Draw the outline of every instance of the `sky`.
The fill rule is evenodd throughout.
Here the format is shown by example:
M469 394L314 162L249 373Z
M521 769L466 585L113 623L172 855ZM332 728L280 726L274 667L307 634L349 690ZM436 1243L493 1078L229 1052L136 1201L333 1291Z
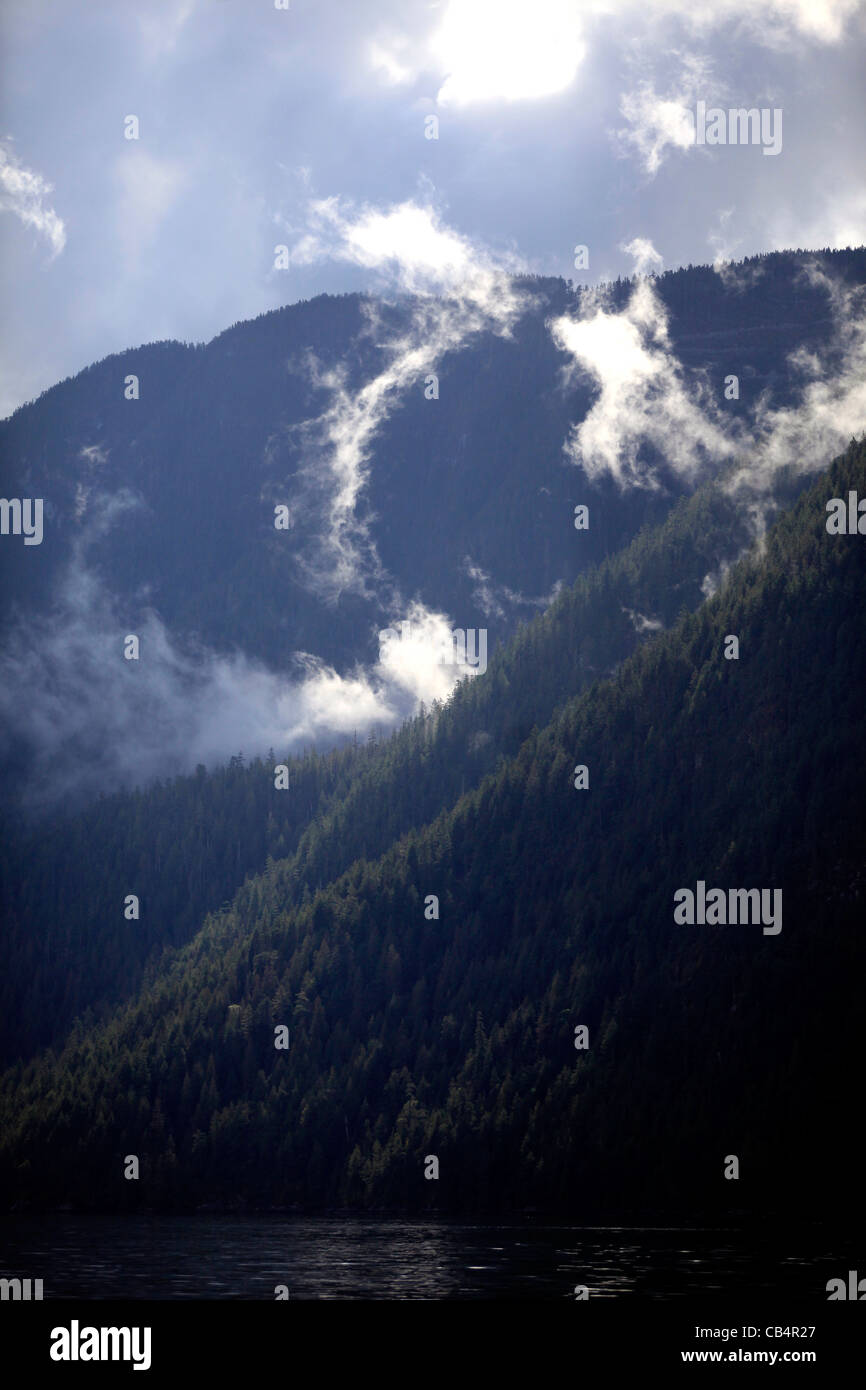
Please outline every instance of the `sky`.
M469 262L590 282L632 271L730 259L778 248L858 245L866 241L866 164L862 149L866 60L866 6L858 0L639 0L135 0L1 0L0 22L0 416L108 353L164 338L204 342L234 322L317 293L383 287L396 267L404 288L417 276L447 284ZM766 131L755 143L697 142L698 103L710 109L765 111Z

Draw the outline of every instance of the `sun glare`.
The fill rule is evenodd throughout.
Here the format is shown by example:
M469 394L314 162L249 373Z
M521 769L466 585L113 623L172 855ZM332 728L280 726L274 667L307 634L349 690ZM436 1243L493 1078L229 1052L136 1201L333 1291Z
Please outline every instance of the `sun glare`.
M438 97L440 103L466 104L494 100L526 100L549 96L566 88L573 81L585 53L576 0L461 0L451 0L441 25L431 41L431 50L447 74Z

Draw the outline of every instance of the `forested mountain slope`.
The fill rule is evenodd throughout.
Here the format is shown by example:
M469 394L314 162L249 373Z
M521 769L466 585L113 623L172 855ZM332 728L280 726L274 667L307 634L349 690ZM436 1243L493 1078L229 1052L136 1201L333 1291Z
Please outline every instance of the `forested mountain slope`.
M246 765L239 754L228 768L105 797L84 810L20 827L9 817L0 846L0 870L5 926L0 942L0 1059L8 1062L62 1042L75 1017L89 1009L90 1020L135 990L166 949L188 941L208 914L233 896L246 877L297 850L299 887L313 890L343 872L358 857L377 857L399 836L428 822L519 748L534 726L547 724L557 706L600 675L608 674L656 629L702 602L702 581L746 545L749 533L742 515L719 484L708 484L676 505L663 525L644 529L631 544L559 594L548 610L492 655L487 679L463 681L445 707L437 705L384 742L287 759L289 790L274 790L275 758ZM138 924L125 919L122 905L130 892L141 898Z
M11 1199L131 1206L201 1201L508 1209L547 1204L586 1215L626 1208L680 1213L726 1207L812 1215L854 1202L861 1165L851 1134L855 1100L844 1059L857 1056L862 962L866 640L866 554L863 537L827 534L825 501L866 491L866 443L857 443L773 526L762 554L741 560L716 596L637 649L614 674L576 695L428 825L344 869L326 838L344 834L338 808L303 850L253 878L135 998L97 1026L81 1026L64 1049L7 1072L2 1087L2 1179ZM550 684L565 696L581 631L568 623L588 600L578 591L514 643L510 680L492 668L460 697L514 707L516 723L532 717L539 634L562 634L544 653L556 664ZM782 890L785 912L777 935L759 925L678 925L673 894L701 881L709 887ZM415 723L401 736L436 756L448 756L435 727ZM388 800L388 759L368 765L373 812ZM140 1156L141 1180L123 1181L124 1157ZM726 1156L740 1157L740 1182L724 1182ZM312 862L324 866L319 892L304 878ZM739 636L739 660L725 660L726 638ZM289 1027L289 1049L274 1048L274 1029ZM575 766L589 768L589 788L574 788ZM439 1159L438 1181L424 1181L429 1155ZM585 1025L589 1047L575 1049L575 1029Z

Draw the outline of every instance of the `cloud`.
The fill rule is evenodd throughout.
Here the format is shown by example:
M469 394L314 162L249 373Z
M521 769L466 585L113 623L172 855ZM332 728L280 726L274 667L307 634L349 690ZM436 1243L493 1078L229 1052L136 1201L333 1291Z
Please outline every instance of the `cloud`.
M26 226L34 228L50 244L52 260L62 252L66 243L66 234L64 222L50 205L46 205L47 196L53 191L53 186L39 174L23 165L11 151L0 145L0 210L11 212Z
M803 374L797 404L780 408L762 400L756 413L750 455L734 472L728 484L731 493L753 498L756 517L762 510L757 498L771 493L780 469L807 477L825 469L853 438L866 430L866 286L844 287L815 262L805 272L812 284L825 291L834 322L834 333L822 356L799 351L788 360Z
M674 18L681 20L691 29L708 31L737 25L767 46L776 47L797 37L829 44L839 43L844 36L848 23L861 6L861 0L771 0L767 4L756 5L753 0L655 0L648 5L640 0L597 0L592 9L608 16L637 16L650 25Z
M737 441L726 429L700 378L687 379L669 344L666 311L648 279L638 280L624 309L618 312L609 307L604 291L586 294L581 302L581 318L563 316L551 322L550 330L557 345L571 357L570 372L580 371L594 378L600 391L586 417L572 428L564 449L567 455L592 479L608 472L623 490L628 486L658 487L658 458L683 479L693 483L710 460L717 465L736 456ZM657 257L650 243L638 238L629 245L639 264L650 264Z
M637 237L630 242L622 244L620 249L633 258L635 274L639 276L661 271L663 267L663 257L657 252L650 239Z
M742 294L765 275L765 265L759 261L749 264L734 261L734 256L742 241L742 236L732 234L731 222L735 212L734 208L721 210L718 217L716 229L709 233L707 240L713 251L713 270L720 278L727 289Z
M817 200L817 208L813 203L806 214L793 215L792 210L775 211L772 215L768 249L778 250L801 246L841 249L866 245L866 190L857 188L849 189L835 187Z
M385 80L389 85L398 86L411 81L415 75L413 69L398 58L397 53L405 50L408 45L406 38L390 39L391 48L387 47L388 40L370 43L368 51L369 62L373 68L382 72Z
M636 631L640 634L657 631L663 629L664 624L659 620L650 618L630 608L624 607L621 610L628 616Z
M663 98L657 93L652 82L644 80L620 97L620 110L627 122L627 127L616 132L615 139L620 155L635 151L647 175L655 176L671 149L687 150L696 148L694 117L691 109L698 98L715 98L719 89L710 77L710 63L694 54L678 55L680 71L677 79Z
M755 7L750 0L726 0L718 5L709 0L697 10L709 22L708 10L713 16L735 15L769 44L777 41L788 29L806 38L829 44L841 42L849 21L861 7L861 0L777 0L765 6ZM681 0L682 6L687 7L687 0Z
M443 225L434 207L407 202L382 210L330 198L310 203L308 225L298 238L290 258L305 264L333 258L377 272L381 281L412 297L401 300L398 327L386 326L379 305L367 301L368 334L385 360L385 366L360 387L351 386L345 365L325 369L311 356L306 367L314 385L328 392L329 403L323 412L297 429L305 461L294 478L293 509L302 519L298 575L303 584L331 603L348 591L378 597L391 610L405 604L382 569L362 504L376 434L410 388L419 388L446 353L458 352L482 330L507 335L530 298L516 289L508 274L518 263L510 256L498 257Z
M796 43L840 44L862 0L776 0L757 6L753 0L620 0L535 0L530 6L523 0L448 0L443 15L425 36L391 36L369 47L371 64L389 85L411 81L430 69L442 75L436 101L461 108L480 103L539 100L560 93L573 84L594 39L603 39L615 29L647 42L655 38L655 31L676 22L682 35L694 37L738 29L766 48L780 48ZM648 82L624 97L623 113L633 126L632 138L651 173L657 168L666 146L685 146L685 131L677 95L659 97ZM700 58L686 60L700 68Z
M494 308L493 287L502 285L504 274L525 268L519 258L504 252L495 255L444 224L432 202L420 203L410 199L383 209L366 204L356 206L343 198L312 199L307 206L305 224L290 252L290 264L307 266L325 260L338 260L364 269L380 272L383 284L392 284L411 294L455 293L480 303L483 299L491 312ZM510 318L511 308L506 304L503 315Z
M678 99L659 97L648 82L634 92L626 93L621 97L620 109L630 128L618 133L621 145L635 147L647 174L655 174L661 166L668 147L687 149L695 145L694 123L684 102Z
M804 270L812 285L825 292L835 327L822 356L802 351L789 355L789 365L799 376L797 401L794 405L774 406L771 399L762 397L748 422L721 414L699 376L688 381L669 344L666 312L650 281L639 280L622 310L612 310L602 291L583 296L580 318L560 317L548 325L556 343L571 359L567 372L583 371L595 379L599 392L585 419L571 428L564 452L592 478L608 473L622 487L657 487L660 461L690 487L706 476L726 474L726 489L739 496L758 536L765 525L768 503L781 470L807 476L826 468L852 437L866 429L866 286L843 286L815 261ZM647 259L639 239L631 244L632 253ZM729 267L729 276L736 282L737 267Z
M700 587L705 599L710 599L723 587L731 570L746 551L742 550L731 559L723 559L717 569L710 571L703 577Z
M522 0L450 0L441 23L429 40L430 54L447 74L436 98L441 105L465 105L478 102L534 100L563 91L574 79L585 55L580 14L573 0L535 0L531 7Z
M551 604L562 586L561 581L556 582L550 594L536 598L525 596L505 585L495 582L489 573L466 556L463 563L464 572L474 581L473 599L485 617L502 620L511 617L516 609L525 608L545 609Z
M75 799L193 770L197 764L216 765L241 750L253 756L274 747L283 757L315 742L321 744L394 726L416 711L420 700L445 699L459 679L478 673L478 648L464 661L454 660L450 623L444 614L410 604L403 633L382 633L378 658L343 675L310 653L295 652L289 671L275 671L241 653L221 654L198 644L177 642L154 611L146 610L132 619L121 613L86 560L90 543L123 515L143 504L129 493L94 498L52 611L13 622L6 632L1 653L5 678L0 689L0 759L29 757L24 802L32 813ZM124 638L132 631L140 640L140 660L124 659Z
M461 629L468 636L464 647L454 641L454 631L442 613L429 610L416 600L409 606L406 618L380 633L380 648L377 674L389 685L410 693L415 701L447 698L457 681L486 668L486 630Z

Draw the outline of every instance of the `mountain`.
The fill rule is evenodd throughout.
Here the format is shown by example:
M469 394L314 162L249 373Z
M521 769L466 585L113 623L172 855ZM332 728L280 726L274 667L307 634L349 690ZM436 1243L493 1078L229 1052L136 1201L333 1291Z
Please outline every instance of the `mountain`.
M855 1208L860 1161L850 1138L854 1099L845 1058L856 1056L862 948L865 731L860 711L866 666L866 560L861 537L827 533L827 500L866 492L866 441L856 442L791 505L703 603L702 579L741 547L726 488L710 485L582 580L501 647L487 670L387 741L292 767L307 799L307 823L285 810L256 842L267 791L277 805L271 765L237 766L205 795L244 822L235 875L283 838L284 858L270 858L220 910L202 892L203 925L188 911L164 958L141 956L101 1018L81 1016L64 1043L59 1036L82 1002L87 962L118 937L119 921L89 937L86 904L71 903L78 968L54 1049L13 1063L1 1081L0 1172L10 1201L124 1208L224 1204L385 1207L470 1212L535 1207L595 1217L602 1211L688 1214L738 1210L816 1216ZM26 842L12 846L21 922L65 883L101 883L100 912L133 888L128 864L75 867L59 829L39 872L26 873ZM676 894L715 888L781 892L782 914L746 925L691 925L675 921ZM150 817L172 801L195 805L194 777L136 798L109 800L89 814L117 826L117 849L161 844ZM176 854L157 868L197 898L209 851L200 821L181 810ZM18 929L14 973L37 966ZM127 1155L140 1158L140 1181L123 1180ZM44 981L29 1001L36 1016L44 1014ZM740 1160L740 1181L724 1181L730 1155ZM56 860L66 876L41 889ZM576 767L588 769L588 788L575 788ZM289 1029L287 1050L274 1046L278 1028ZM215 827L221 860L230 832ZM24 1054L43 1040L36 1025ZM439 1180L424 1180L435 1156Z
M737 507L721 486L711 482L674 506L664 524L643 529L633 542L559 594L544 614L491 655L488 678L463 681L445 708L435 702L429 719L413 720L387 744L352 745L320 757L314 750L287 760L289 791L275 794L274 763L235 755L227 768L103 797L85 809L22 825L7 815L0 841L0 883L6 928L0 941L0 1060L11 1061L62 1041L78 1014L94 1017L134 991L165 950L185 943L197 931L205 914L219 907L249 875L297 850L303 883L311 890L342 873L356 858L377 856L410 827L420 827L496 767L501 757L514 755L534 726L544 726L564 699L613 669L653 632L704 601L703 580L748 543L749 530ZM142 900L142 930L132 928L121 910L127 894L137 890ZM432 773L429 757L429 725L434 724L441 754Z
M492 649L548 604L554 593L629 544L642 527L659 524L696 481L673 466L673 453L689 422L664 417L665 439L643 438L638 454L656 469L655 485L624 487L617 478L576 468L562 449L598 399L598 382L575 367L551 330L558 317L595 313L596 293L556 279L524 277L500 281L481 313L459 302L324 295L235 325L206 345L159 342L110 357L51 389L0 424L0 485L6 498L43 498L45 531L39 546L5 534L0 547L0 653L8 676L1 708L4 802L40 812L227 759L231 752L261 755L285 725L296 729L291 751L352 740L352 704L363 733L397 725L416 704L417 687L325 697L329 669L349 682L358 668L377 671L380 630L409 616L414 604L463 630L485 628ZM658 319L647 347L655 372L645 394L657 403L666 373L680 377L729 432L801 400L805 367L817 360L831 374L840 349L833 298L866 284L866 249L756 257L732 268L691 267L650 278ZM611 314L624 312L640 282L616 281L603 300ZM705 476L714 477L729 460L715 453L720 431L705 442ZM135 670L119 658L127 634L139 634L143 655ZM591 525L575 531L574 508L591 506ZM438 373L438 399L426 399L427 366ZM278 506L289 507L285 531L274 526ZM729 374L738 375L738 396L725 392Z
M549 329L556 315L579 313L593 292L555 279L521 277L498 291L524 296L523 310L504 331L455 316L454 342L438 361L439 398L427 399L420 369L416 385L394 393L365 446L369 455L356 516L360 568L340 577L320 572L318 549L333 522L333 495L309 474L327 451L315 429L343 391L351 396L389 368L399 344L415 331L420 352L431 331L416 299L384 303L356 295L322 296L237 324L205 346L158 342L107 358L56 386L0 424L0 483L5 497L44 497L46 534L40 547L0 545L0 620L48 612L74 561L98 577L129 632L153 610L178 641L201 642L220 653L238 650L283 669L295 650L310 652L342 671L375 655L377 631L414 597L469 628L490 620L492 642L504 636L560 583L568 583L631 540L642 525L660 521L688 486L660 460L662 487L623 491L609 477L591 481L562 457L570 427L585 417L596 391L588 376L564 374L566 359ZM805 354L831 353L834 316L816 267L843 288L866 285L866 249L757 256L722 274L704 266L668 272L651 280L667 323L670 350L691 384L704 382L729 419L748 418L768 393L780 409L797 397ZM636 282L619 281L608 288L612 310L624 308ZM574 506L594 501L592 526L575 536ZM275 531L274 505L290 506L292 529ZM739 398L723 400L724 377L733 371L740 380ZM476 570L491 577L496 603L484 598ZM138 399L125 399L130 376L138 378ZM361 435L363 420L349 415L348 426Z

